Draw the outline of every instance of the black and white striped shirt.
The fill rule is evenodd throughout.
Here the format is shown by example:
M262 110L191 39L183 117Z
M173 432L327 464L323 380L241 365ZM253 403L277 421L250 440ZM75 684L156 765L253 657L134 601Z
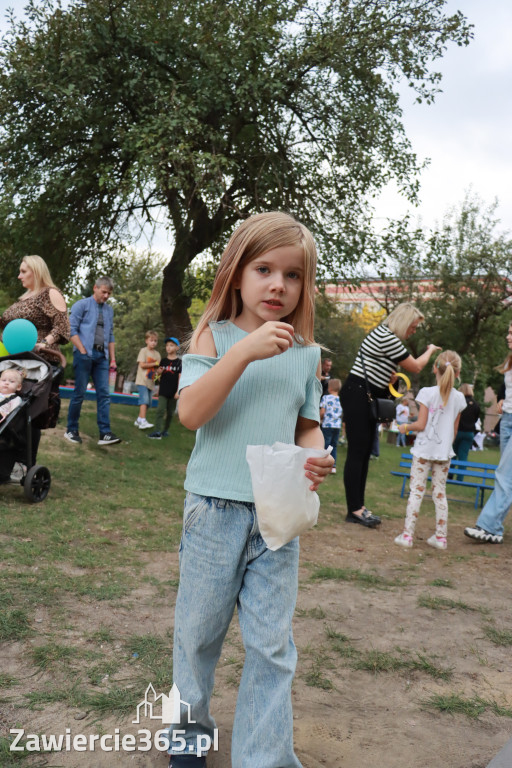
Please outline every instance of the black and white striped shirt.
M408 357L410 353L406 349L401 340L384 325L379 325L368 334L362 343L359 351L363 355L366 372L369 382L378 388L387 389L392 373L396 371L398 363ZM364 379L364 373L359 352L350 372L350 373Z

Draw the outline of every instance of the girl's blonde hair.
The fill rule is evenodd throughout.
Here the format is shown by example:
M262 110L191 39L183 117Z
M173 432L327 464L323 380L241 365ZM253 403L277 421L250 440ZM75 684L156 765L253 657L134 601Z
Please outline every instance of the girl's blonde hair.
M440 374L439 385L440 393L443 401L443 405L446 406L456 378L459 376L461 368L461 357L455 352L450 350L446 350L439 355L435 361L434 366Z
M424 319L424 316L416 306L409 302L403 302L395 307L382 324L387 326L396 336L402 340L406 338L407 332L410 326L418 319L421 323Z
M20 387L21 387L26 376L26 370L21 368L14 366L7 368L3 369L0 373L0 375L7 371L12 374L15 374L18 378Z
M52 279L46 262L38 255L30 255L23 257L22 262L26 264L33 273L34 277L34 291L37 292L47 287L52 288L56 288L56 287ZM27 291L21 295L26 295Z
M512 351L510 351L503 362L495 369L501 373L504 373L512 368ZM512 323L508 327L508 332L512 332Z
M267 212L252 216L240 224L231 237L221 258L216 274L210 299L190 341L192 347L209 323L224 320L234 321L243 309L240 291L233 286L244 267L259 256L280 247L301 247L304 255L304 274L302 291L297 305L293 312L282 320L294 326L296 340L304 344L309 345L314 343L314 323L315 283L317 256L315 243L309 230L290 215L282 212Z
M473 396L474 392L474 389L472 385L468 383L464 383L459 387L459 391L465 396Z

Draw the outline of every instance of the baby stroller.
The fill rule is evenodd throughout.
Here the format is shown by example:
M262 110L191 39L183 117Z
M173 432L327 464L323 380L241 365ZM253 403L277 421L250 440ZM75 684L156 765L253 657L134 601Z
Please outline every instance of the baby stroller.
M35 464L32 454L32 421L46 411L53 380L60 375L62 368L53 366L33 352L25 352L0 358L0 372L14 366L24 369L26 373L21 392L21 403L0 424L0 484L14 482L9 478L16 461L22 469L22 475L19 481L23 488L25 497L32 503L42 502L48 494L51 483L50 471L46 467Z

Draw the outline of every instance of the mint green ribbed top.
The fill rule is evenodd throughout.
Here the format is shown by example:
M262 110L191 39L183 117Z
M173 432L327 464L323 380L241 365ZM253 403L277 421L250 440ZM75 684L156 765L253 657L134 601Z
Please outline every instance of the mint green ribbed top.
M319 404L322 388L316 374L320 357L320 347L295 344L283 354L271 358L250 363L231 391L219 412L197 431L195 445L187 468L185 489L196 494L240 501L253 501L251 478L246 458L246 445L271 445L277 441L293 444L295 440L295 430L298 416L319 422ZM193 383L216 363L232 346L248 334L229 321L210 323L218 358L190 354L184 355L180 391Z

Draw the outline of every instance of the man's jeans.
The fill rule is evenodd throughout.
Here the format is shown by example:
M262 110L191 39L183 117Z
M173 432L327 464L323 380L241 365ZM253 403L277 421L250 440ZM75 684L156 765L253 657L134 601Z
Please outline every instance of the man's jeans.
M498 467L495 473L495 489L490 496L478 518L476 524L488 532L497 535L503 535L504 528L503 523L506 516L512 503L512 439L509 439L502 453Z
M245 660L238 695L232 735L232 768L301 768L293 749L293 723L291 699L291 687L296 664L296 653L291 627L297 594L299 545L298 537L275 552L268 550L258 530L254 505L201 496L190 493L186 497L182 538L180 546L180 581L176 604L173 659L173 681L179 689L181 701L190 704L190 723L187 709L183 705L180 725L173 725L170 729L185 729L186 754L194 754L197 735L209 735L212 739L215 726L209 707L214 681L214 672L231 619L236 607L245 650ZM170 750L178 754L177 744L170 744Z
M109 365L105 354L93 348L92 356L82 354L75 348L73 356L73 364L75 376L75 387L72 395L68 413L67 431L78 432L80 413L89 380L91 376L96 391L97 407L97 420L100 436L110 431L110 423L109 414L110 402L108 382L109 370Z

